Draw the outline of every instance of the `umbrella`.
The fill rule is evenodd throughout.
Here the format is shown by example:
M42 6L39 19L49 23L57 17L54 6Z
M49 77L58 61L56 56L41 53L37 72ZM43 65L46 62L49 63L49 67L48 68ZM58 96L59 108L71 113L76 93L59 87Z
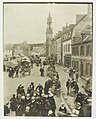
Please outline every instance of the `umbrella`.
M18 66L18 62L17 62L13 60L6 62L5 65L7 67L16 68L14 67Z

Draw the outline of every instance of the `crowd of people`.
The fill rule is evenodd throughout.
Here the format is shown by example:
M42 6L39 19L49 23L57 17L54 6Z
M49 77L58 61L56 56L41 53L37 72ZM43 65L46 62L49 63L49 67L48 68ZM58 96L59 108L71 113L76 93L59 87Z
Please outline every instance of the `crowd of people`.
M32 83L28 86L27 90L24 89L24 85L23 87L22 84L19 85L16 91L16 94L13 94L13 96L10 100L10 105L9 109L7 105L4 105L4 114L5 116L9 114L11 112L9 111L14 112L15 112L15 115L18 116L50 116L48 117L53 116L57 116L55 111L56 109L56 103L54 98L54 94L53 94L51 89L52 87L52 81L50 78L49 80L45 82L45 86L44 87L40 84L38 84L35 88L34 83L35 82L30 82ZM65 106L63 105L65 104L61 104L61 106L59 110L59 112L66 113L67 113L67 110ZM60 116L60 113L59 114Z
M25 75L30 75L31 73L31 69L33 68L34 62L38 68L41 64L42 66L41 58L40 57L36 57L36 59L30 58L25 59L17 62L17 63L16 67L15 64L16 63L10 62L14 60L7 61L7 65L6 67L6 62L3 67L5 68L3 68L5 73L6 70L8 72L8 76L11 78L25 77ZM43 77L43 72L42 75ZM16 58L15 59L16 61Z
M34 82L30 82L32 83L27 87L27 91L21 83L18 87L16 91L16 94L13 94L13 96L10 100L10 105L8 108L8 103L4 105L4 114L5 116L11 113L9 112L15 112L16 117L17 116L46 116L50 117L54 116L62 116L60 117L67 116L71 116L64 104L65 103L61 103L61 105L58 111L58 113L56 113L56 103L54 97L55 96L61 98L61 83L59 78L59 74L56 70L55 65L54 63L50 61L49 65L48 70L49 71L47 76L49 77L47 81L45 81L44 87L40 84L39 83L36 87L34 84ZM76 71L72 68L70 68L69 71L69 76L67 82L66 80L67 96L73 96L75 99L74 104L76 105L74 111L73 109L73 113L77 113L75 114L79 116L84 116L83 111L83 105L86 103L88 103L87 98L92 96L92 92L93 91L89 90L88 85L91 84L87 82L86 87L82 86L82 91L79 87L78 82L79 74L77 69ZM44 77L45 75L44 63L40 60L38 61L40 62L35 62L37 67L41 68L39 69L41 77ZM13 68L12 70L11 68L9 72L9 77L12 77L12 79L15 73L15 77L19 77L19 72L21 75L20 68L17 67L14 72ZM32 67L30 68L33 68L33 64L34 64L31 60Z
M78 84L78 76L79 78L78 70L76 71L72 68L70 68L69 72L69 76L67 82L66 80L67 95L69 95L73 97L74 97L75 100L74 103L76 106L76 113L77 111L77 114L79 109L79 113L78 116L82 116L80 117L84 116L84 110L83 109L84 105L90 103L87 101L89 100L87 99L92 97L92 85L89 84L91 84L89 79L88 81L87 81L85 85L86 86L82 86L81 89ZM91 116L91 106L90 108L90 112L89 110Z
M4 112L5 114L3 115L8 115L10 112L11 111L15 112L15 115L18 116L57 116L56 111L55 113L56 107L56 103L54 98L55 94L58 98L59 97L61 96L61 84L59 79L59 75L57 71L55 76L54 74L51 78L50 76L46 82L45 80L45 83L44 88L41 84L37 84L39 85L35 87L34 84L34 82L31 82L31 83L28 87L26 91L24 88L25 87L20 84L17 89L16 92L17 93L12 95L14 96L10 99L10 103L9 112L8 110L8 106L6 105L4 105ZM64 104L61 104L61 106L59 110L58 111L62 113L64 116L66 112L67 114L67 110L65 106L64 108ZM44 69L43 65L40 64L40 68L41 76L45 77L44 76ZM51 67L54 67L52 66L54 65L50 64ZM58 116L61 116L59 112Z

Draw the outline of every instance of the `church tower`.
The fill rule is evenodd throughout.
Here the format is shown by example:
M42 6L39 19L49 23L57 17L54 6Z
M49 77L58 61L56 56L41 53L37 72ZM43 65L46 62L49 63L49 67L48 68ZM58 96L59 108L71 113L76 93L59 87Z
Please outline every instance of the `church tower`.
M51 47L51 41L53 37L53 30L51 26L52 24L52 19L50 15L50 11L49 14L49 15L47 19L47 23L46 36L46 56L47 58L50 57L51 49L50 51Z

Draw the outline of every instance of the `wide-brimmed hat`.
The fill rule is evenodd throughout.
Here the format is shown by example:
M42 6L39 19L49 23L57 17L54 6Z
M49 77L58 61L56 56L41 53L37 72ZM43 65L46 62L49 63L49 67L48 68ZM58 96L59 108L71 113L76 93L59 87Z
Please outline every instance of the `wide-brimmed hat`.
M34 82L31 82L31 84L34 84Z

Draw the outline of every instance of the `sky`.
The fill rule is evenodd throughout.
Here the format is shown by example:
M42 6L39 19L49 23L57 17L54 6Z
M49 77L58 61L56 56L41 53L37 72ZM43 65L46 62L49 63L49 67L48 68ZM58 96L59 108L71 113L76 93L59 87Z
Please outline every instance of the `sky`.
M60 30L62 30L62 27L67 25L66 24L67 22L68 26L70 24L75 24L76 22L76 14L87 14L87 4L4 4L4 43L19 43L25 41L27 41L27 43L31 43L31 44L35 43L39 43L47 41L46 40L46 34L47 22L47 18L49 14L49 10L52 18L52 22L53 34L54 35Z

